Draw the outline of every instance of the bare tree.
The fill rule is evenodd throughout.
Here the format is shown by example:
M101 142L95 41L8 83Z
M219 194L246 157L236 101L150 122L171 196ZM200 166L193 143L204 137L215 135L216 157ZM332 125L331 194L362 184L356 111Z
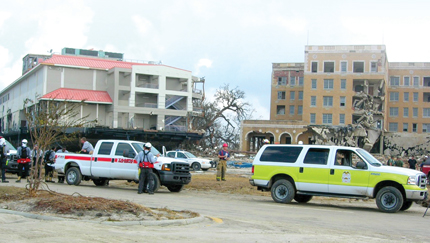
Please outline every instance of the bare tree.
M73 128L77 128L89 126L95 123L97 121L87 121L88 116L80 116L81 105L85 105L84 101L80 102L58 101L53 98L49 100L40 100L37 104L34 100L28 99L24 100L24 105L23 109L26 118L31 139L33 145L38 144L39 146L39 151L37 151L36 161L36 165L32 167L29 180L29 187L28 187L30 196L35 196L39 188L42 181L42 169L43 157L40 150L45 151L50 150L50 146L59 141L64 142L76 137L68 131L66 134L66 130Z

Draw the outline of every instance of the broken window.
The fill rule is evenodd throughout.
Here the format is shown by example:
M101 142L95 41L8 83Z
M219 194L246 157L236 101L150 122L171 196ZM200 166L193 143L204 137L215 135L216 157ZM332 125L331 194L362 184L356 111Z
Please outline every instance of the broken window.
M418 108L413 108L413 117L416 118L418 117Z
M295 91L290 91L290 100L295 100Z
M378 72L378 67L377 62L371 62L371 72Z
M278 100L285 100L286 94L286 92L284 91L278 91Z
M339 114L339 124L345 124L345 114Z
M404 94L403 99L404 97L403 101L405 102L409 102L409 92L404 92Z
M340 86L341 90L346 90L346 79L341 79L341 88Z
M331 96L324 96L323 99L323 106L326 107L332 107L333 105L333 97Z
M310 113L310 124L315 124L316 122L316 114L314 113Z
M298 115L302 115L303 113L303 106L301 105L298 106L298 112L297 110Z
M287 77L278 77L278 85L286 85L287 83Z
M397 117L398 115L398 107L390 107L390 114L389 112L390 117Z
M327 124L328 125L332 124L332 114L323 114L323 124Z
M312 88L313 89L317 89L317 80L316 79L312 79L311 89Z
M404 84L402 85L406 86L410 86L410 77L404 76Z
M340 99L340 107L345 107L346 105L346 97L345 96L341 96Z
M413 77L413 86L418 87L419 85L419 77Z
M311 71L312 73L316 73L318 68L318 62L312 62L312 67Z
M277 114L280 115L285 115L285 106L283 105L278 105L277 108Z
M423 108L423 118L430 118L430 108Z
M314 107L316 106L316 96L311 96L311 106Z
M400 85L399 82L400 77L399 79L399 77L391 76L390 79L390 86L398 86Z
M347 62L346 61L342 61L341 64L341 72L347 72Z
M296 84L296 77L292 76L290 78L290 84L291 86L295 86Z
M364 71L364 62L353 62L353 72L356 73L363 73Z
M294 105L290 105L289 108L289 113L290 115L294 115L295 111L295 106Z
M324 79L324 89L327 90L332 90L333 88L333 79Z
M334 71L334 62L324 62L324 72L327 73L333 73Z
M419 97L418 92L413 92L413 102L418 102Z
M399 92L390 92L390 101L399 101Z
M417 132L417 125L418 124L414 123L412 125L412 132Z
M423 123L422 126L422 130L425 134L426 133L430 132L430 124L426 123Z
M303 100L303 91L298 91L298 100Z
M403 132L408 132L408 123L403 123Z
M408 117L409 115L409 108L408 107L404 107L403 110L403 117Z
M299 77L299 86L303 86L304 84L304 77Z
M398 132L398 123L389 123L389 131L392 132Z

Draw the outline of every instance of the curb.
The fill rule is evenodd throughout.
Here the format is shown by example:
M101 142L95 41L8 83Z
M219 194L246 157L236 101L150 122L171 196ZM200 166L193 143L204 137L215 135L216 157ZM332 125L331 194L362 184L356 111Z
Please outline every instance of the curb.
M41 220L52 221L74 221L72 220L79 221L88 222L98 224L118 226L129 226L133 225L154 226L159 226L180 225L185 225L199 223L204 221L206 217L202 216L186 219L169 220L139 221L100 221L100 222L89 220L85 220L71 219L52 216L47 216L35 214L4 209L0 209L0 213L10 214L17 215L29 218Z

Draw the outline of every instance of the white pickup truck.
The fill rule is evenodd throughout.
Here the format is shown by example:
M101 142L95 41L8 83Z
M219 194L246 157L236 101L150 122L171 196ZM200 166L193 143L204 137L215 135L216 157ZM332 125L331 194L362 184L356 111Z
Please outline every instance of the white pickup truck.
M92 155L86 154L64 153L56 153L55 164L55 169L59 175L65 176L66 182L70 185L79 185L82 180L93 180L94 184L98 186L103 186L107 185L109 180L119 180L138 181L138 167L135 157L143 148L144 142L121 140L101 140L97 142ZM172 192L178 192L182 190L183 186L191 181L191 175L189 171L189 164L171 158L163 157L159 157L155 163L153 171L155 175L154 182L154 191L157 191L161 185L166 186ZM156 155L161 153L152 146L151 152Z

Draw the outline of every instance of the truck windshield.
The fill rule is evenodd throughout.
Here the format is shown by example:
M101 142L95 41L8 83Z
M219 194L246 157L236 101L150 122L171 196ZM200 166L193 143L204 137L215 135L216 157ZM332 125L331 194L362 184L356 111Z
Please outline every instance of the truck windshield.
M132 145L135 149L137 152L138 154L141 151L143 151L143 147L144 143L132 143ZM151 151L150 152L154 155L156 156L157 154L161 154L160 153L155 147L151 147Z
M380 167L378 166L382 166L382 163L378 161L378 160L365 150L361 149L358 149L357 152L363 157L364 157L365 160L373 166Z
M188 152L184 152L188 158L196 158L196 156Z
M7 149L12 150L16 150L16 149L9 141L5 140L6 142Z

